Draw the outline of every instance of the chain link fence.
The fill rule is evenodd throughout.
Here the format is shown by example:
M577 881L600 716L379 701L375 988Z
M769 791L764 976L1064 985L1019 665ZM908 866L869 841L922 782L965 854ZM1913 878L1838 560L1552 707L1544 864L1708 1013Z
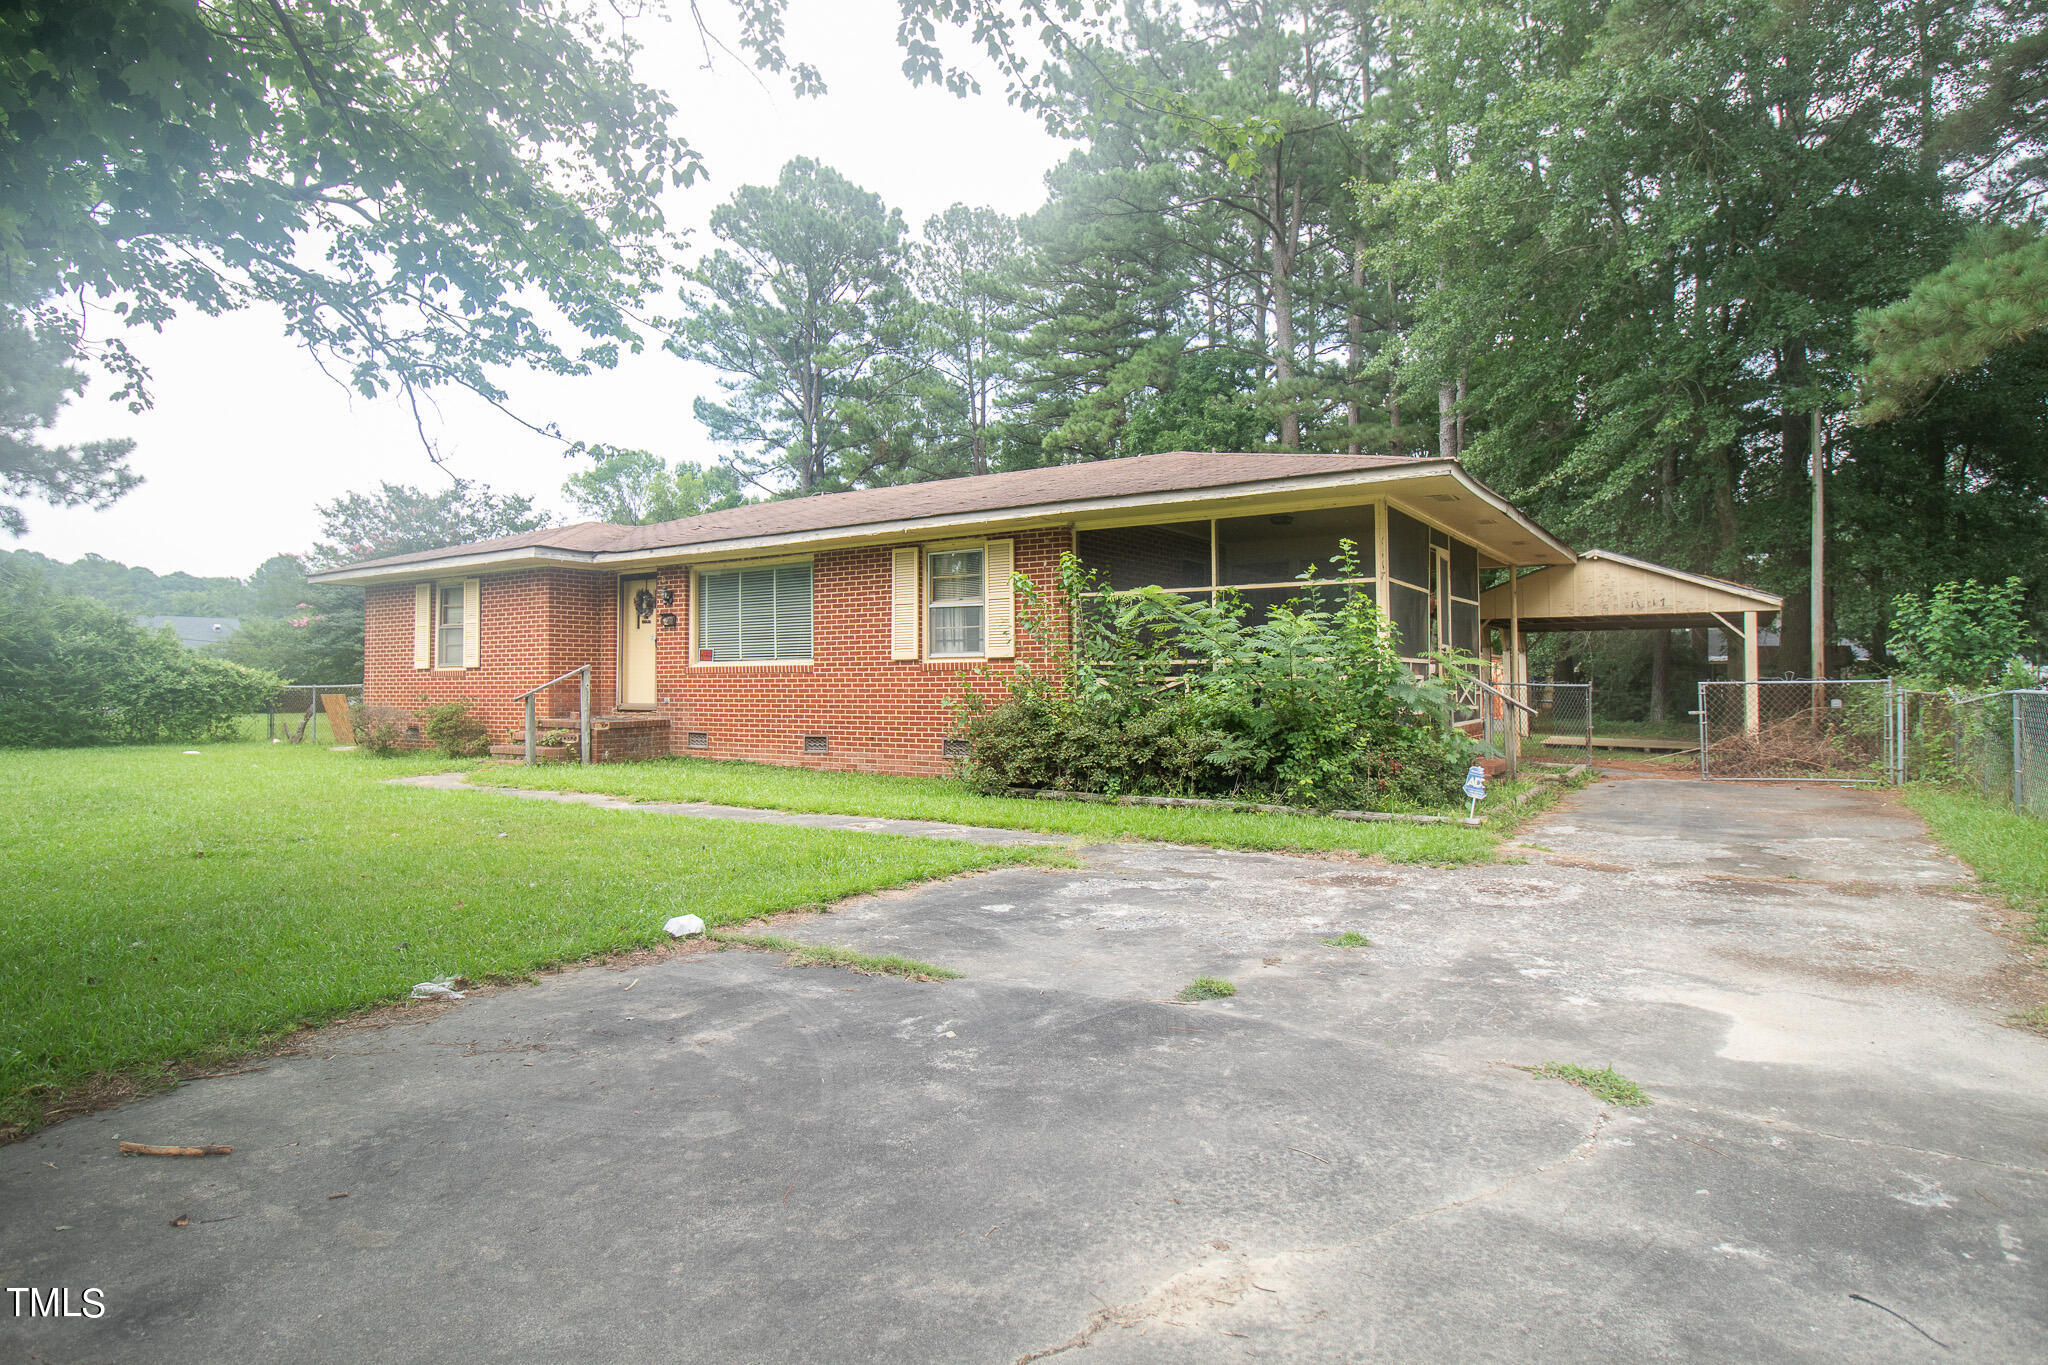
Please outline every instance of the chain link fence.
M1531 708L1531 713L1515 712L1526 721L1520 753L1525 760L1541 761L1548 757L1577 761L1592 760L1593 718L1592 683L1536 682L1500 684L1501 692Z
M1901 779L1954 784L2038 818L2048 819L2048 689L1991 692L1974 696L1958 692L1902 692L1898 710L1901 739Z
M294 743L336 744L353 742L351 735L337 734L324 698L339 697L343 706L362 703L363 684L289 685L280 689L261 718L264 738Z
M1894 699L1892 679L1702 681L1699 685L1701 777L1710 780L1875 783L1890 780L1894 765Z

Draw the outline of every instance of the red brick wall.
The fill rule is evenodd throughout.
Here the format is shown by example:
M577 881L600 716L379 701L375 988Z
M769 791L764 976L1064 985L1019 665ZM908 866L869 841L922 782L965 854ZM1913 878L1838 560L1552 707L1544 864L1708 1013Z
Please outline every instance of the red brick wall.
M523 730L523 705L512 698L553 676L586 663L593 664L593 710L610 711L615 683L616 649L611 645L616 575L553 567L480 576L480 667L471 670L414 669L414 584L378 585L366 589L365 701L371 705L387 705L411 710L455 700L470 700L496 739ZM542 695L542 714L575 714L578 687L574 679Z
M670 720L669 751L689 752L686 735L697 730L710 736L708 755L826 769L938 774L949 770L940 748L952 725L949 704L968 680L992 697L1016 663L1041 655L1018 621L1016 659L985 663L895 662L890 659L890 546L820 553L815 559L812 663L694 666L688 658L691 604L687 568L660 569L656 590L673 590L676 626L657 633L657 709ZM482 667L454 673L412 669L413 588L372 588L367 592L367 701L407 707L459 697L474 700L496 736L523 724L514 694L585 661L597 664L593 710L610 713L615 694L616 573L550 567L482 578ZM1017 534L1015 567L1049 591L1056 582L1059 557L1074 543L1068 527ZM556 690L545 712L574 714L574 683ZM804 755L801 741L810 734L828 737L828 753Z

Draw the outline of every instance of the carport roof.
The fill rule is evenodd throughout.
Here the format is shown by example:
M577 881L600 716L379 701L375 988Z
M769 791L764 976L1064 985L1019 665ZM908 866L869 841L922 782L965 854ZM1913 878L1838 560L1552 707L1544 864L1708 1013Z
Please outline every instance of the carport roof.
M1671 568L1609 551L1595 549L1582 552L1574 564L1542 568L1519 578L1519 620L1523 632L1703 627L1729 623L1722 618L1753 612L1768 615L1782 609L1783 598L1731 581ZM1482 594L1482 616L1488 621L1506 623L1511 617L1510 584L1504 582Z

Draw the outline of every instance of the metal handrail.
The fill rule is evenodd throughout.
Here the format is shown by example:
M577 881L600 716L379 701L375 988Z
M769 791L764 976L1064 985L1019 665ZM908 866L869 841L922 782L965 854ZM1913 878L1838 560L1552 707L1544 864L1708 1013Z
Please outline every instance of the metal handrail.
M1537 708L1510 696L1477 677L1466 679L1478 688L1527 713L1532 717L1537 714Z
M537 693L544 690L580 673L587 675L591 669L591 665L583 665L568 671L523 693L516 695L512 700L524 700L532 697Z
M1471 684L1475 690L1472 700L1481 713L1483 732L1489 745L1494 741L1495 733L1492 707L1485 702L1485 694L1497 698L1508 706L1521 709L1532 717L1537 714L1536 708L1518 700L1476 676L1468 675L1460 681ZM1510 777L1518 775L1520 758L1520 736L1521 722L1517 721L1511 712L1502 712L1505 723L1505 753ZM1463 701L1461 686L1459 701Z
M579 763L586 766L590 764L591 717L590 713L591 665L582 665L513 698L524 702L524 762L532 766L536 761L537 721L535 695L572 677L580 675L579 700Z

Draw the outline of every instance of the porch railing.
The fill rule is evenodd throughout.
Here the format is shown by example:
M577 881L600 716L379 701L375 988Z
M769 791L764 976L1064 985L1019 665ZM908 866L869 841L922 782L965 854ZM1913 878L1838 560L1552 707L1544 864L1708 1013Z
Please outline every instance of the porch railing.
M1496 734L1504 734L1504 754L1510 778L1518 773L1520 737L1525 724L1515 717L1512 710L1518 710L1533 718L1536 714L1535 708L1476 676L1465 679L1475 691L1474 699L1482 718L1484 737L1490 747L1494 745ZM1494 706L1489 703L1488 698L1496 699L1505 705L1500 720L1496 721Z
M583 665L541 684L514 699L524 702L524 762L530 766L536 762L537 727L536 698L538 694L570 678L579 676L579 763L585 765L590 764L591 726L590 694L591 690L591 665Z

